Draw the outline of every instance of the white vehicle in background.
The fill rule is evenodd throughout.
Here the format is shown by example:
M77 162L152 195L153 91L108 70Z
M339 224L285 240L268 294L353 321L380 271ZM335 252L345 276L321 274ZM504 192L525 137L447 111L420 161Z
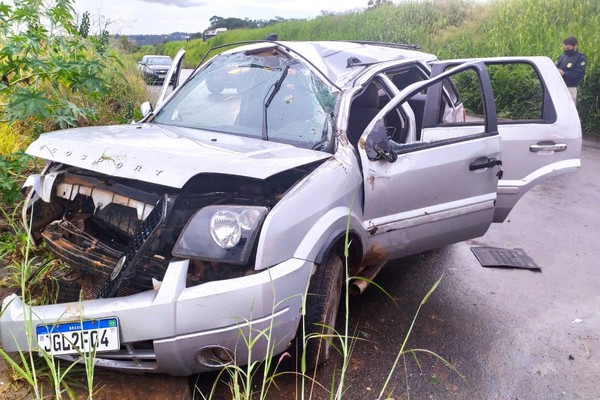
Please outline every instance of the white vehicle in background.
M163 83L172 64L172 57L160 55L144 55L138 64L138 68L141 72L142 76L147 83Z
M542 181L580 166L581 130L575 107L553 61L544 57L517 57L439 62L434 56L403 45L359 42L260 42L229 49L206 61L154 110L146 104L146 117L137 124L74 129L43 134L26 152L48 161L43 171L28 178L25 186L30 188L24 211L34 241L43 243L70 268L56 277L61 287L57 303L32 307L30 314L17 294L4 299L0 335L5 351L30 350L25 321L31 316L35 328L33 346L70 360L94 348L96 365L128 371L187 375L251 361L243 337L266 331L271 340L258 340L251 350L255 360L284 352L300 331L332 333L342 290L345 237L349 235L349 275L365 278L353 280L352 292L361 293L387 261L484 235L492 222L502 222L525 191ZM505 68L527 78L513 82L524 95L509 104L496 102L493 89ZM309 365L315 365L331 356L331 343L312 339L305 348ZM171 71L180 70L182 59L177 57Z

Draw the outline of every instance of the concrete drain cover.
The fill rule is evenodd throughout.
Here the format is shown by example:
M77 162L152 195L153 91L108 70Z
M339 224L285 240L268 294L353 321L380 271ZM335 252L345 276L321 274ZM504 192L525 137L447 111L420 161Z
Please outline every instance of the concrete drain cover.
M508 249L493 247L471 247L472 251L480 263L484 267L517 268L533 270L534 271L541 272L541 268L525 253L523 249L518 248L514 249Z

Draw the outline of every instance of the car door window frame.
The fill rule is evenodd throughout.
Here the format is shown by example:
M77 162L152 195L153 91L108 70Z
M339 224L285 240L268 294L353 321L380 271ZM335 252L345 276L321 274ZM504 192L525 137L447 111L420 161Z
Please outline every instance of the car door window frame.
M365 149L369 159L375 161L380 158L375 150L374 146L387 138L384 121L385 116L395 108L401 109L401 105L424 88L428 88L423 119L423 127L427 127L426 123L439 117L441 109L441 102L444 90L443 81L454 75L469 69L475 71L479 79L484 109L484 132L429 142L417 142L400 145L393 149L396 154L402 154L431 148L493 135L498 135L495 106L490 79L484 63L476 61L458 65L450 71L444 72L430 79L412 84L406 87L383 108L371 122L366 130L368 133L365 139Z
M482 61L486 66L486 70L489 65L506 65L525 64L532 68L536 75L538 81L542 88L542 115L540 119L519 119L503 121L497 121L497 125L510 124L515 124L540 123L551 124L556 122L557 116L556 109L548 88L537 65L535 63L525 60L520 60L516 62L512 60L486 59L482 59L478 61ZM461 64L468 60L449 60L436 62L431 65L431 77L435 77L451 68ZM433 127L442 125L440 122L426 127ZM454 125L451 122L443 125ZM475 123L466 123L470 125ZM459 95L460 93L456 91Z

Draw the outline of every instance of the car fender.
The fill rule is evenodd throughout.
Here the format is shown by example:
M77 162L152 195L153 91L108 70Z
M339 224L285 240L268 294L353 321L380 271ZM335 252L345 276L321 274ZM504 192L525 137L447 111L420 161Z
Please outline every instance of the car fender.
M330 252L335 244L340 240L345 240L346 233L353 234L360 237L359 243L355 243L360 247L360 256L362 256L362 244L366 239L366 233L362 226L360 216L354 211L346 207L337 207L328 212L319 219L307 233L296 250L294 257L320 263L326 254ZM339 254L342 259L344 254Z
M346 230L350 214L350 229L360 232L364 230L361 223L362 207L362 178L356 157L348 157L338 152L336 156L326 161L287 192L285 196L271 210L262 227L258 243L255 268L259 270L275 265L293 257L314 262L322 248L328 246L330 241Z

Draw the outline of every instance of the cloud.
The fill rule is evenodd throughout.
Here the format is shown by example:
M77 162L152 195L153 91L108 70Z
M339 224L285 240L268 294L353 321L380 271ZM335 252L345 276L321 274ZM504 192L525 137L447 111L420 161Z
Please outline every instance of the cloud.
M187 8L191 7L204 6L208 3L195 0L140 0L149 3L155 3L162 4L168 6L174 6L182 8Z
M111 25L110 33L129 34L160 34L174 32L200 32L209 26L209 18L214 15L226 18L233 17L255 19L271 19L277 16L285 18L312 18L321 14L321 9L334 12L366 7L367 0L229 0L225 2L221 0L119 0L72 0L78 13L82 14L86 10L95 15L101 15L111 20L116 20L120 23Z

